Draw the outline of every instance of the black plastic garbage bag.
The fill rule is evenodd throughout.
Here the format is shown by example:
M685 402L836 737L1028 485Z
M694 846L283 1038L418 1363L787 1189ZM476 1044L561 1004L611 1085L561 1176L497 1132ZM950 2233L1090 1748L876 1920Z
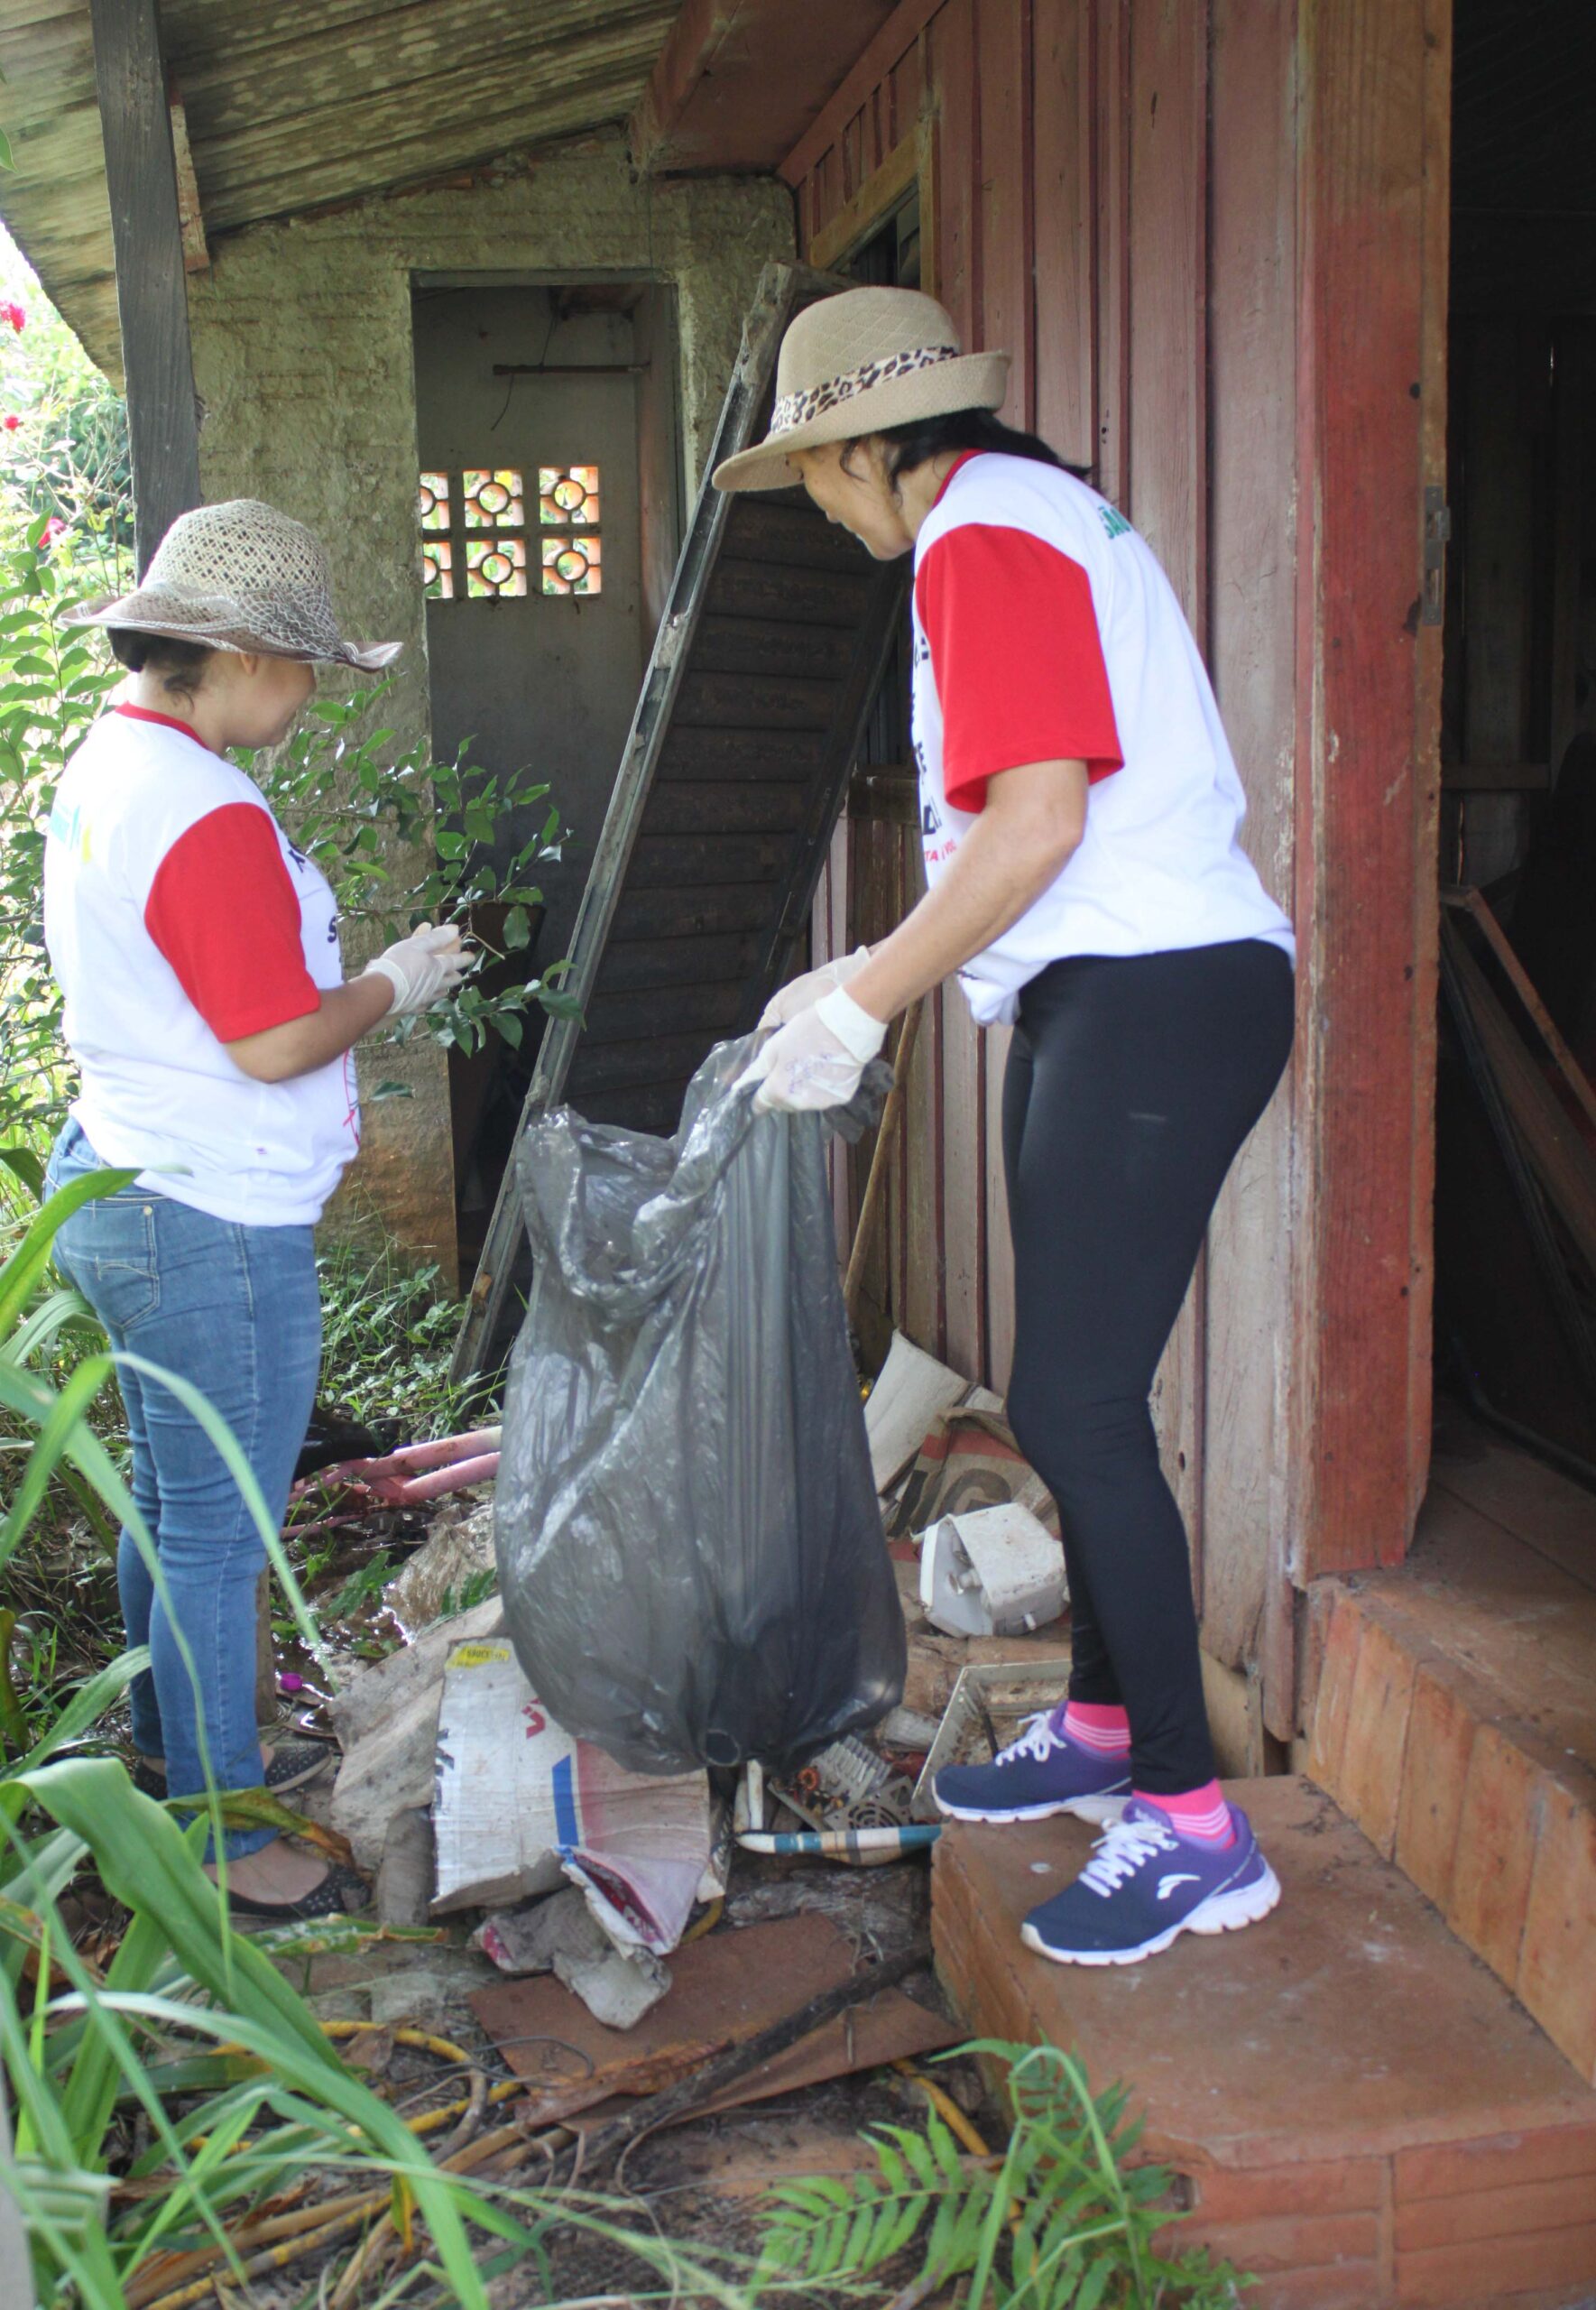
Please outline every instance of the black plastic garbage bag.
M639 1772L670 1772L752 1759L789 1769L839 1735L876 1722L899 1699L906 1663L903 1620L874 1489L839 1281L820 1117L752 1114L751 1094L733 1089L753 1045L719 1046L689 1086L679 1132L669 1141L554 1113L529 1130L516 1157L536 1280L510 1370L496 1500L496 1551L508 1631L530 1686L558 1723ZM837 1121L857 1137L886 1076Z

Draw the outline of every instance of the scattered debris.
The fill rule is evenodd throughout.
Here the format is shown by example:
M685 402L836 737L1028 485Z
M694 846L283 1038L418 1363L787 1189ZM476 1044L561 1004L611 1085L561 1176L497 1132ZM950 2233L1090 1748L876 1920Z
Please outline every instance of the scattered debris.
M1010 1503L1025 1508L1055 1537L1060 1531L1056 1508L1041 1478L1025 1459L1003 1415L1001 1400L982 1391L973 1391L955 1407L943 1413L918 1441L912 1469L887 1519L889 1539L897 1541L924 1530L942 1518Z
M501 1428L493 1427L449 1437L401 1446L382 1457L348 1460L324 1469L322 1481L345 1483L367 1489L378 1502L390 1505L414 1504L494 1477L498 1470Z
M383 1925L420 1927L429 1922L435 1862L434 1835L429 1810L418 1806L394 1815L388 1826L376 1882L375 1907L379 1921Z
M591 2065L595 2085L610 2071L610 2094L587 2105L588 2127L604 2129L626 2109L613 2097L638 2093L627 2076L646 2075L650 2056L703 2090L691 2097L692 2109L724 2109L956 2043L957 2029L895 1986L929 1962L923 1940L898 1950L881 1965L859 1970L850 1937L826 1916L809 1913L713 1935L686 1946L672 1961L672 1994L628 2035L624 2069L614 2065L615 2036L593 2019L564 1987L548 1977L491 1985L472 1997L473 2010L513 2071L537 2087L570 2088L573 2060ZM687 2106L654 2100L634 2111L633 2133L687 2113ZM733 2074L710 2071L729 2048L749 2054Z
M623 1952L598 1925L579 1889L571 1890L486 1917L470 1944L490 1957L502 1972L516 1976L551 1972L579 1997L595 2019L615 2030L630 2030L665 1996L671 1984L671 1973L659 1958L637 1944Z
M968 1666L960 1673L946 1712L915 1788L911 1813L917 1822L935 1822L938 1817L931 1790L936 1773L947 1764L966 1761L972 1755L990 1756L1016 1735L1022 1720L1053 1707L1067 1687L1070 1663L1067 1654L1025 1663L994 1662Z
M494 1576L494 1502L491 1499L461 1513L454 1502L436 1520L426 1541L408 1560L384 1591L384 1601L408 1635L483 1599L471 1595L473 1586Z
M1026 1507L1010 1502L962 1514L944 1516L923 1535L920 1543L920 1599L931 1623L946 1633L971 1636L1029 1632L1059 1619L1067 1600L1067 1585L1062 1544Z
M677 1945L696 1902L715 1842L708 1782L705 1773L645 1777L629 1773L595 1745L575 1740L553 1722L527 1683L509 1643L479 1640L457 1646L447 1660L438 1732L434 1822L438 1849L435 1910L502 1902L558 1889L568 1879L582 1886L595 1917L613 1941L664 1954Z
M865 1404L865 1422L877 1493L886 1493L912 1465L935 1421L968 1395L970 1383L895 1332L888 1357Z
M374 1871L382 1860L390 1824L400 1812L429 1806L433 1794L438 1714L446 1662L458 1643L494 1638L503 1626L502 1608L495 1597L471 1611L434 1625L408 1646L351 1679L329 1704L329 1714L345 1752L330 1804L332 1823L349 1841L357 1865Z

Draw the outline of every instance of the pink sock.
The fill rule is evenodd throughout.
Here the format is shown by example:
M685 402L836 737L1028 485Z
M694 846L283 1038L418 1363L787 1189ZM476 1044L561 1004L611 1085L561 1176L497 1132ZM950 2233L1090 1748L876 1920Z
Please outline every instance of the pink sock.
M1130 1736L1128 1715L1123 1706L1071 1702L1066 1703L1063 1726L1066 1735L1080 1747L1104 1756L1118 1756L1129 1753Z
M1158 1808L1169 1820L1178 1835L1192 1841L1223 1848L1234 1843L1235 1834L1228 1805L1216 1779L1192 1790L1175 1795L1135 1793L1139 1800Z

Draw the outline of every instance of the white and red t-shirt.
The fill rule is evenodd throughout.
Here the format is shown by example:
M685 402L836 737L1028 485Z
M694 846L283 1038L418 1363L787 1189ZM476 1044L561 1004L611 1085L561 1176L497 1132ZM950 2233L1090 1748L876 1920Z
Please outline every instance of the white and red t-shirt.
M225 1045L311 1013L343 976L334 896L321 872L287 841L254 783L179 720L124 704L95 725L62 774L47 832L44 874L46 944L64 997L65 1036L82 1073L73 1116L106 1164L139 1169L142 1187L234 1223L296 1225L315 1222L359 1142L354 1062L349 1053L290 1082L258 1083L237 1067Z
M1038 462L992 453L969 453L953 470L917 539L913 597L913 725L927 875L934 884L983 808L990 778L1037 761L1084 760L1091 782L1084 839L1059 875L1009 930L959 974L974 1015L981 1023L1012 1022L1022 987L1053 961L1074 955L1131 956L1260 938L1295 955L1292 929L1236 839L1246 802L1205 670L1168 580L1148 546L1113 506L1068 473Z

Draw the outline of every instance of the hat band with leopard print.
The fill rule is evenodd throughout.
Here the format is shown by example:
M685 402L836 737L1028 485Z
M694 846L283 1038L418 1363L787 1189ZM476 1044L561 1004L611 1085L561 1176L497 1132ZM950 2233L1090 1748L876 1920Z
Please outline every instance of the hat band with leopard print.
M811 388L784 396L773 408L769 439L789 431L880 383L962 356L957 344L912 348L871 363Z

